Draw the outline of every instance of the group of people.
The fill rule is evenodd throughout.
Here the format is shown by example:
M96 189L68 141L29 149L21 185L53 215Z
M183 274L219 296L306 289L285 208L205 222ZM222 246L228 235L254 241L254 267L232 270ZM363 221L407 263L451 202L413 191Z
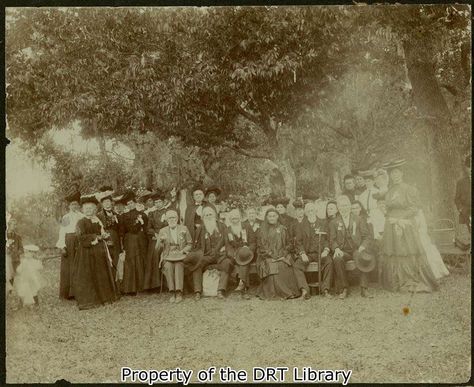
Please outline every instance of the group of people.
M426 234L426 225L420 206L417 190L403 181L404 159L383 165L383 169L358 172L344 177L344 192L334 200L325 201L314 197L300 198L293 202L294 216L287 214L289 199L273 197L268 199L261 208L225 209L219 205L220 188L195 187L192 191L192 202L173 189L168 197L160 191L146 191L137 196L132 190L116 197L110 185L102 187L98 193L82 196L75 191L65 198L69 204L69 211L62 219L57 247L62 249L60 277L60 298L76 300L81 310L116 301L122 295L135 295L139 292L160 290L164 274L171 302L182 302L186 282L197 301L203 293L203 273L211 268L219 271L217 298L224 299L228 293L229 278L234 274L238 279L237 290L242 298L249 299L251 265L255 263L259 281L256 295L263 299L310 298L310 291L305 272L311 262L318 262L320 274L319 293L327 297L347 298L349 289L348 266L352 266L358 278L362 297L372 297L369 287L369 273L376 269L377 277L384 288L393 291L430 292L438 288L438 279L448 273L439 253Z

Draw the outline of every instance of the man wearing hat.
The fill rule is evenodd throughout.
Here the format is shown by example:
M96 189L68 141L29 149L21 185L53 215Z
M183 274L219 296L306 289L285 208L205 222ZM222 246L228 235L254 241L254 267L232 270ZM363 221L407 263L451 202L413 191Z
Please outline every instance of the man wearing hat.
M347 297L348 289L348 282L345 267L345 262L353 259L369 247L370 243L370 234L366 223L358 217L351 213L351 204L350 199L346 196L342 195L337 198L337 206L339 213L329 224L329 246L333 255L333 260L336 290L342 290L339 298L343 299ZM368 272L364 270L360 273L361 296L365 297L371 297L367 291L368 283ZM362 266L365 268L374 266L374 264L366 265ZM364 258L370 258L374 261L374 257L365 255Z
M199 227L201 227L202 221L201 215L204 203L204 192L201 186L195 186L192 191L193 203L187 206L186 209L184 219L184 224L188 229L194 241L196 232Z
M471 213L471 157L467 156L464 161L464 177L460 179L457 183L456 188L455 201L456 207L459 212L459 224L463 225L467 225L470 234L471 232L471 219L470 221Z
M242 282L242 287L239 286L240 294L242 298L246 299L250 298L247 292L249 285L249 278L250 264L254 257L254 252L256 248L256 240L255 233L250 226L241 222L241 217L240 210L234 209L229 212L229 220L230 224L226 228L227 232L226 245L226 251L227 257L231 259L236 266L239 278Z
M69 207L69 212L62 217L60 225L59 236L56 247L62 250L61 255L59 292L60 298L66 299L70 299L74 298L72 286L74 257L76 252L76 226L79 220L85 216L80 211L80 200L81 196L80 192L73 188L64 198Z
M161 252L160 266L166 278L168 288L171 293L170 303L178 303L182 301L182 297L184 277L184 260L186 256L192 248L192 239L188 229L183 225L178 225L178 213L174 210L167 210L165 215L168 225L161 229L157 236L156 250Z
M309 287L306 279L305 270L310 262L318 262L318 255L321 254L321 282L320 290L326 297L330 297L329 292L332 280L333 272L332 261L329 255L329 247L326 221L317 217L317 205L313 202L308 202L303 209L305 216L301 223L298 223L295 229L295 262L293 266L298 286L301 291L301 300L309 298Z
M112 271L115 278L117 264L121 250L119 232L119 216L113 209L113 198L112 200L113 188L110 186L104 186L100 188L100 193L97 195L102 207L98 212L97 216L102 223L105 231L110 235L106 241L107 247L112 258Z

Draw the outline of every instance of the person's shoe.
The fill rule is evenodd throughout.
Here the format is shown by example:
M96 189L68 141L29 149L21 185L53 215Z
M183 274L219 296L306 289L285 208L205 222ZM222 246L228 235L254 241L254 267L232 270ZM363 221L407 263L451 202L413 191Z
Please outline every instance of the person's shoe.
M361 296L365 298L372 298L374 297L373 294L371 294L368 290L368 288L362 287L361 288Z
M347 290L345 287L339 296L339 299L343 299L347 298Z
M245 289L240 292L240 298L246 300L250 300L251 298L250 296Z
M176 299L175 300L175 295L174 294L170 297L169 302L171 303L175 303Z
M222 290L218 290L217 293L217 298L223 300L225 298Z
M201 294L200 292L196 292L194 297L195 301L199 301L201 298Z
M309 299L309 297L308 292L304 289L301 290L301 296L297 299L301 300L305 300Z
M175 299L175 303L180 303L183 299L181 292L178 292L176 295Z
M327 289L325 290L324 290L323 294L325 298L332 299L333 297L329 292Z
M244 287L244 282L241 280L240 280L238 285L236 289L234 290L239 291L240 291L244 290L245 286Z

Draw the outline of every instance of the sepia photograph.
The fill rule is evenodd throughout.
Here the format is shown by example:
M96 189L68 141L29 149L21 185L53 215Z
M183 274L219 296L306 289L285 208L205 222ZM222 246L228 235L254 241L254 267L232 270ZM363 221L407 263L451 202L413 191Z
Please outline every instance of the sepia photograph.
M34 7L4 7L5 51L5 293L5 366L1 384L80 383L196 384L201 383L366 383L471 384L471 279L472 17L470 4L361 4L277 6L188 6L60 7L36 3Z

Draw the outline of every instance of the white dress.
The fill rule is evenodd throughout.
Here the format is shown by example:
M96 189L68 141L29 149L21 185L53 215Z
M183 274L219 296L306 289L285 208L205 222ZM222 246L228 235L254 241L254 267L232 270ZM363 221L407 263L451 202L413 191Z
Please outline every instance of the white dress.
M38 292L44 285L44 280L41 273L43 266L41 261L33 258L23 257L16 271L14 282L14 288L16 293L21 299L24 305L32 305L34 302L34 297L37 296Z
M421 242L429 263L431 269L436 279L439 279L450 274L444 263L441 256L439 251L436 246L432 243L431 239L428 234L426 220L422 211L420 210L416 218L417 223Z

